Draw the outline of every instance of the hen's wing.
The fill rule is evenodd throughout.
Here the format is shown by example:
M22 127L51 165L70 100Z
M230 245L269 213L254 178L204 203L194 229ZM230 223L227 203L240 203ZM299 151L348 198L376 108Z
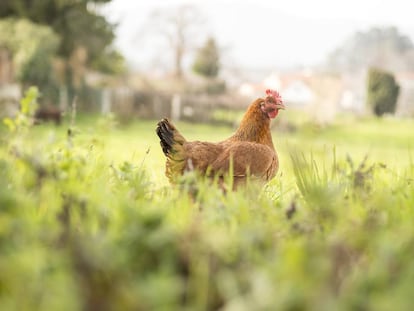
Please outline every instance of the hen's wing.
M186 159L186 170L192 170L196 169L202 173L206 173L209 168L211 169L212 164L220 155L223 151L223 146L219 144L215 143L203 142L198 141L188 142L189 143L184 144L185 155Z
M229 172L231 165L233 166L233 175L236 177L245 177L249 175L259 178L265 181L269 180L275 176L279 164L277 154L271 147L261 144L250 142L233 142L228 144L211 165L212 171L223 173Z

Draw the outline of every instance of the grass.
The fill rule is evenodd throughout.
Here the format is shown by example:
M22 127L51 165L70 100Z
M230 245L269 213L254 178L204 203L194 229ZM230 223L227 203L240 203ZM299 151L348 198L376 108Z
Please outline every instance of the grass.
M48 124L33 127L23 122L14 133L3 128L0 150L0 309L5 310L391 310L406 310L410 304L414 287L413 241L414 169L412 158L413 120L343 118L331 125L320 127L301 117L299 122L293 111L279 117L294 125L291 132L282 124L274 128L274 139L281 161L281 168L276 178L261 190L253 184L246 189L225 195L217 188L189 174L178 188L170 186L163 174L165 160L155 133L156 120L135 120L126 124L116 124L112 118L80 116L74 126L67 123L58 128ZM218 141L232 134L232 128L178 122L177 126L188 139Z

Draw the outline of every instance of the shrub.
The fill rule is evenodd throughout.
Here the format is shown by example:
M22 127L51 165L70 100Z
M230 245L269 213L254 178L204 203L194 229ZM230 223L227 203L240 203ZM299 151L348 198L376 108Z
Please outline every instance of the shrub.
M367 88L367 102L368 106L372 109L375 115L380 117L386 113L394 113L396 109L396 106L400 88L396 81L394 76L390 73L377 69L371 68L368 73Z

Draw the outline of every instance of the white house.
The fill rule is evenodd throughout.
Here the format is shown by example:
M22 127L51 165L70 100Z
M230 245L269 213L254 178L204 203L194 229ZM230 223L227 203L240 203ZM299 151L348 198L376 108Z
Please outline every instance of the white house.
M302 108L307 106L311 104L315 99L315 95L312 89L304 81L297 79L299 80L293 80L282 89L280 90L283 94L283 98L285 102L292 106L294 106Z

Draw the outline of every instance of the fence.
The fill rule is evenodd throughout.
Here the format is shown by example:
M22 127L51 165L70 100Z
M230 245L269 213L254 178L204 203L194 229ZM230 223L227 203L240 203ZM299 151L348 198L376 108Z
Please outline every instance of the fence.
M90 89L81 102L78 98L77 106L78 112L88 112L106 114L110 112L125 120L130 120L135 118L152 119L159 119L165 117L175 120L183 120L195 122L217 122L214 118L214 112L220 109L223 111L230 111L238 109L244 109L248 103L245 99L239 100L233 96L217 95L205 95L183 94L152 91L141 91L126 87L118 88ZM0 116L10 116L15 114L19 106L19 101L21 97L20 87L17 85L4 85L0 87ZM70 105L66 101L62 103L62 98L66 98L67 94L62 92L60 102L58 105L63 111L68 110Z
M118 89L102 90L101 109L102 113L112 112L121 117L128 118L138 118L157 119L167 117L176 120L184 120L198 122L210 122L213 117L213 113L215 109L230 109L245 108L234 104L235 99L224 96L215 96L201 95L169 93L145 91L138 91L126 88L116 88Z

